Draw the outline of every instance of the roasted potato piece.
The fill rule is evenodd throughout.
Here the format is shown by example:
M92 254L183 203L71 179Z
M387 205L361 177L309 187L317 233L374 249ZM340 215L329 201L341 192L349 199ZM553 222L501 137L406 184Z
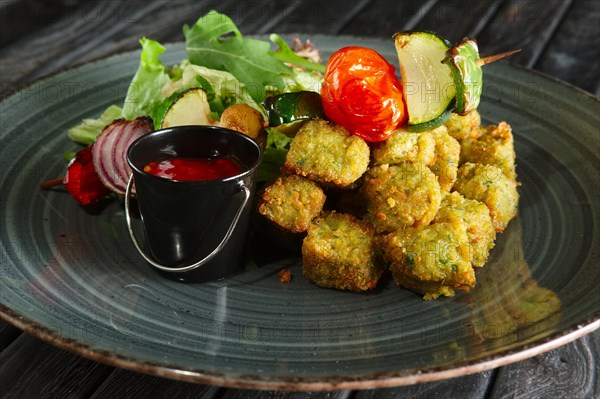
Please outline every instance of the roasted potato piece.
M225 109L218 124L220 126L234 130L244 134L256 140L264 149L264 145L266 142L265 121L263 115L253 108L245 104L234 104Z

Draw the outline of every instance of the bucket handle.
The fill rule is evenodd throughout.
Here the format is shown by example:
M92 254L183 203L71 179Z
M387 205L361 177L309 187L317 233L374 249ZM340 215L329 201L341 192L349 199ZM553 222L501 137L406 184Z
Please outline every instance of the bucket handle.
M244 200L236 213L230 226L224 237L216 248L212 252L202 259L195 263L190 265L178 267L170 267L160 264L144 253L138 240L133 230L131 220L129 209L130 209L130 200L133 183L133 173L128 182L125 195L125 216L129 234L133 242L136 249L145 260L154 267L162 271L175 273L191 271L207 263L222 250L231 236L237 224L244 209L250 198L250 190L243 184L239 187L244 193Z

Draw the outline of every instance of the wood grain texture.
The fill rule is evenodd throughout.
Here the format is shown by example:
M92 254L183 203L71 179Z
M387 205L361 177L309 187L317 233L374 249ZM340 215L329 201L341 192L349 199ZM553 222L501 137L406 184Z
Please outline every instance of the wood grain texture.
M600 2L595 0L583 0L575 2L557 29L553 39L541 55L534 68L569 82L593 93L600 89L600 81L597 74L600 69Z
M23 334L7 348L0 353L0 397L5 399L14 398L81 398L90 396L112 371L112 367L100 364L44 343L26 334Z
M229 389L224 394L221 399L347 399L351 396L349 391L325 392L298 392L276 391L267 391L241 390Z
M477 36L480 51L483 56L494 54L514 49L522 49L522 53L509 57L508 62L532 67L553 36L557 27L571 5L571 0L550 0L543 2L535 0L509 0L504 2L493 19Z
M364 391L359 391L356 395L354 399L418 399L441 398L477 399L484 398L493 380L494 373L492 370L475 374L442 381L414 385L395 388Z
M12 342L18 338L21 333L21 331L15 327L0 319L0 351L1 351L8 347Z
M337 34L358 15L363 13L375 6L371 0L361 0L350 2L343 0L325 1L311 0L309 1L294 2L295 6L292 12L288 10L284 11L279 17L276 24L266 24L262 27L256 30L257 33L268 33L272 32L283 33L302 33Z
M598 355L600 348L600 335L596 332L567 345L533 358L503 367L499 371L491 392L491 399L566 398L575 399L600 398L600 365L598 361Z
M368 4L370 5L348 22L339 32L339 34L361 36L368 36L391 37L395 32L407 29L411 29L411 26L415 26L435 4L436 0L418 1L412 0L399 2L392 0L373 0Z
M210 386L184 382L157 377L120 369L115 369L93 394L90 399L118 398L137 399L144 399L148 398L157 399L169 399L174 398L183 399L187 398L208 399L219 397L220 389L214 386Z
M466 36L475 36L475 30L481 26L485 26L494 15L502 2L501 0L488 2L476 1L470 1L450 0L437 2L425 16L418 22L414 28L416 30L424 30L437 32L447 39L454 43L459 41Z
M0 1L0 47L25 36L35 34L35 30L30 29L33 26L40 28L60 18L65 14L82 3L82 0L56 0L52 2L42 2L34 0Z

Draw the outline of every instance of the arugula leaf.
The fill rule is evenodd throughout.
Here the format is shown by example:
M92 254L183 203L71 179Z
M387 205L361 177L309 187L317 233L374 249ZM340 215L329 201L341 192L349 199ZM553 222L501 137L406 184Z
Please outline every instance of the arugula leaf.
M154 108L164 101L161 92L162 87L170 81L166 68L158 58L165 51L165 47L158 42L143 37L140 41L142 47L142 51L140 55L140 63L137 71L129 87L123 107L122 117L129 120L133 119L139 116L148 115L152 114Z
M271 41L279 47L279 51L272 51L268 53L274 56L281 61L289 63L298 66L302 67L309 71L314 71L324 73L326 69L325 65L313 62L306 59L297 55L287 44L283 38L276 34L271 34L269 37Z
M257 171L257 182L261 182L270 181L280 175L281 167L284 165L288 150L293 139L278 131L271 128L267 128L267 137L266 146L263 152L263 160Z
M111 105L105 110L99 118L95 119L84 119L80 124L69 129L67 133L69 138L73 141L81 144L88 145L92 144L105 126L112 122L114 120L120 118L122 112L121 108L115 105Z
M185 24L183 30L186 40L186 48L189 59L192 63L214 69L228 71L243 83L255 101L260 103L265 97L265 86L283 86L282 75L291 75L290 69L269 53L270 45L267 41L244 38L236 26L230 18L215 11L211 11L199 19L192 28Z

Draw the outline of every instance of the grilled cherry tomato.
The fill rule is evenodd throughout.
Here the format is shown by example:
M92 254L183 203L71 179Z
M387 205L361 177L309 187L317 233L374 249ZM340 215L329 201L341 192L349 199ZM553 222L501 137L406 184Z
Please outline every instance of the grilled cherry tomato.
M401 85L395 74L395 68L385 60L382 56L372 49L360 47L345 47L340 49L332 55L327 64L324 80L321 92L325 114L334 123L345 127L352 133L370 142L383 141L400 125L406 121L407 115Z

